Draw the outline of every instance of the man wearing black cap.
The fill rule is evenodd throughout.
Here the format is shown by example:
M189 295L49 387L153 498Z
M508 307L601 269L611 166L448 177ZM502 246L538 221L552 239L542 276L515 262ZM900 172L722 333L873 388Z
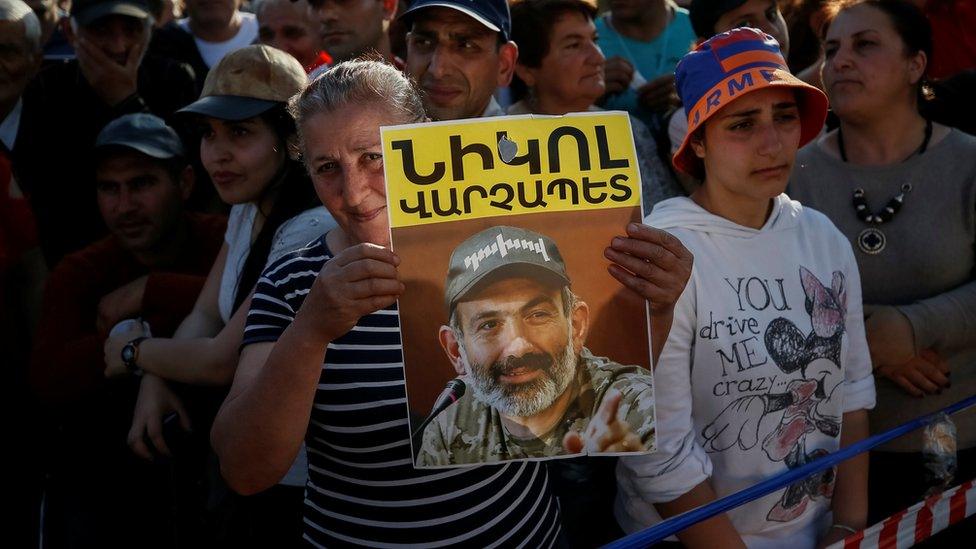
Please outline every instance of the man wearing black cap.
M98 208L112 235L66 257L48 277L31 366L31 382L38 397L50 407L59 426L56 438L59 446L74 450L53 456L45 535L56 546L69 546L63 536L80 546L102 547L167 545L173 534L168 471L152 468L131 454L125 444L139 378L105 379L102 347L108 331L121 320L141 318L150 324L155 334L170 334L191 309L223 241L223 218L185 213L182 206L192 187L193 177L177 135L160 118L147 114L131 114L112 122L99 134L95 151ZM185 412L178 419L185 429L190 423ZM165 446L154 440L157 451L166 452Z
M496 89L510 85L518 53L517 46L510 40L511 24L508 3L504 0L417 0L400 17L410 28L407 38L406 70L423 89L428 113L435 120L463 119L505 114L492 96Z
M572 293L564 261L554 242L546 236L522 228L501 226L483 230L461 243L452 254L447 278L445 301L450 317L449 326L442 326L439 335L441 345L456 370L470 389L426 427L417 461L421 465L447 465L487 463L512 459L568 455L581 452L640 452L651 448L654 435L653 389L649 370L636 366L624 366L594 355L584 346L589 326L589 306Z
M91 172L90 151L100 130L111 120L128 113L149 112L166 117L195 98L195 88L189 67L167 60L142 56L151 32L151 21L145 0L76 0L72 6L69 37L77 53L77 59L45 68L27 88L14 162L25 192L30 195L38 222L41 244L49 265L55 265L64 255L91 243L105 232L94 205L94 187L88 178L78 175Z

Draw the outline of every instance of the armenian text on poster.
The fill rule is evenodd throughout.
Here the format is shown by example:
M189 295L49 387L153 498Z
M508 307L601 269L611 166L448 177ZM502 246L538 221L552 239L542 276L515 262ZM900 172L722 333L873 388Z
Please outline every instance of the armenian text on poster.
M415 467L447 467L525 459L548 459L583 454L643 453L654 450L654 408L648 304L608 275L603 251L615 236L624 234L627 223L641 221L641 185L628 116L622 113L584 113L559 117L519 116L383 127L384 162L393 249L402 258L398 273L407 288L398 302Z

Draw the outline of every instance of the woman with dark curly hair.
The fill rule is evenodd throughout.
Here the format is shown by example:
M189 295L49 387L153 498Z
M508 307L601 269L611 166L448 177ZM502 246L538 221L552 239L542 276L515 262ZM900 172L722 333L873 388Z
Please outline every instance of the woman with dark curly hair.
M824 135L801 151L791 184L791 195L828 215L853 244L863 283L867 334L878 391L877 407L871 414L871 426L877 433L976 393L976 245L976 138L927 119L919 111L927 63L931 53L931 32L923 13L910 3L893 0L846 0L832 3L824 38L826 60L822 78L840 127ZM885 445L871 456L872 479L870 486L872 518L877 520L921 500L935 479L926 479L921 431L917 431ZM952 417L958 429L959 479L966 480L976 475L976 409ZM937 483L953 481L950 475Z

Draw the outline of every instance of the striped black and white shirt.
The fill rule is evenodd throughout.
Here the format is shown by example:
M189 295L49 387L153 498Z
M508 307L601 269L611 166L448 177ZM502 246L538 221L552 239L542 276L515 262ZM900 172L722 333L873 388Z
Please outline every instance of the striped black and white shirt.
M460 545L475 547L550 547L560 538L558 502L551 494L545 465L531 462L442 470L417 470L412 466L400 331L396 307L392 306L361 318L350 332L330 343L327 350L306 435L309 469L305 506L305 540L317 546L359 545L372 547L439 546ZM285 256L267 269L258 282L245 329L243 344L276 341L293 320L321 268L332 257L322 237L307 247Z

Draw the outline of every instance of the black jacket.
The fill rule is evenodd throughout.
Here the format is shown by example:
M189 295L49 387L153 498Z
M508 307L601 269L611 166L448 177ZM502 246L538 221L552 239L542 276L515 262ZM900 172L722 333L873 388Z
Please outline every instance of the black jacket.
M29 198L37 220L41 246L49 265L53 267L61 257L94 241L106 232L95 202L93 148L97 135L108 122L122 115L137 112L150 112L170 121L173 112L196 99L196 88L192 69L184 64L147 55L138 71L137 92L115 107L104 103L83 76L76 59L45 67L30 84L24 94L24 106L12 156L18 181Z
M149 55L169 59L187 64L193 69L196 80L196 91L198 96L202 88L209 69L199 52L192 34L186 31L174 22L170 22L164 26L155 30L148 49Z

